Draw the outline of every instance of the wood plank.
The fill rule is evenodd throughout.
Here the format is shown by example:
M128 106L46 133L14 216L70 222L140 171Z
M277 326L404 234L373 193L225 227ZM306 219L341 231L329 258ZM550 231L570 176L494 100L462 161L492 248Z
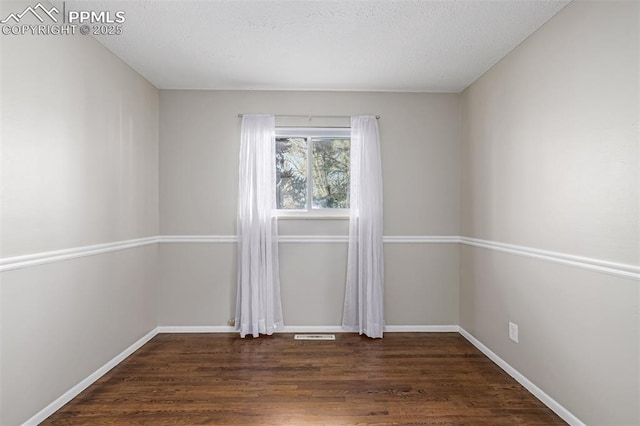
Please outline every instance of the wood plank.
M457 333L387 333L383 339L374 340L354 334L339 333L334 341L295 341L291 333L242 339L237 334L160 334L47 419L42 425L106 425L125 424L184 425L212 424L247 425L365 424L369 425L412 424L546 425L565 424L562 420Z

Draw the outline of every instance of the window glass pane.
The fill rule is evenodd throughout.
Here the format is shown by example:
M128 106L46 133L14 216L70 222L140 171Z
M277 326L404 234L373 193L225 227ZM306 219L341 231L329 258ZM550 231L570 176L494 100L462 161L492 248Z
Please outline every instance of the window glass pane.
M350 140L343 138L312 138L313 184L313 208L349 208Z
M292 138L276 138L276 200L278 209L306 209L307 187L307 143L305 138Z

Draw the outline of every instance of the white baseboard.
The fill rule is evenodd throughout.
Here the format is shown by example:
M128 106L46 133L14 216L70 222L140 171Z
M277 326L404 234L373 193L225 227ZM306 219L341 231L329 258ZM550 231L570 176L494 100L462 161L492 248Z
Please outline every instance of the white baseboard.
M459 328L457 325L386 325L384 329L385 332L425 332L458 332Z
M403 332L458 332L458 325L388 325L384 327L384 332L388 333ZM340 326L285 326L281 332L286 333L343 333L347 332Z
M159 333L231 333L235 332L235 327L231 326L159 326L157 329Z
M236 332L234 327L230 326L159 326L157 329L158 333L231 333ZM385 327L385 332L458 332L458 325L389 325ZM340 326L284 326L283 329L276 331L276 333L340 333L347 332Z
M570 425L575 426L586 426L578 418L539 388L532 382L478 340L476 338L461 327L459 327L459 333L508 374L523 386L538 399Z
M154 337L157 333L157 328L152 330L97 370L51 403L25 422L23 426L37 425L43 421L78 395L84 390L113 368Z
M24 423L23 426L37 425L43 421L71 400L159 333L224 333L235 332L235 328L231 326L159 326L148 333L122 352L40 411ZM458 332L490 359L523 386L543 403L571 425L578 426L586 426L578 418L539 388L532 382L465 330L457 325L451 325L413 326L405 325L403 326L386 326L384 332ZM280 333L337 333L344 332L341 326L285 326Z
M283 329L278 331L280 333L343 333L346 331L340 326L287 326L285 325Z

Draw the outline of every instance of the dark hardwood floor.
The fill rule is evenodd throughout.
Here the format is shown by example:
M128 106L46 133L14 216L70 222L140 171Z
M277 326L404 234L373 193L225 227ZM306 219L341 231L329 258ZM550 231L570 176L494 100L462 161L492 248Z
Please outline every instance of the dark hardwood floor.
M237 334L160 334L45 421L44 425L88 425L123 424L176 425L216 424L325 425L356 424L380 425L393 424L423 424L550 425L564 422L457 333L387 333L382 340L374 340L354 334L336 334L336 341L297 341L289 334L240 339Z

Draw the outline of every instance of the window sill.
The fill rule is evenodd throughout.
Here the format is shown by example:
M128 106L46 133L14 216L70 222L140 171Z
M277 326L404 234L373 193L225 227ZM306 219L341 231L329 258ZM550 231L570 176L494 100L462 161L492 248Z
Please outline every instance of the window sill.
M349 220L350 215L348 210L342 210L344 211L332 212L319 212L297 211L278 211L274 214L278 219L287 220Z

